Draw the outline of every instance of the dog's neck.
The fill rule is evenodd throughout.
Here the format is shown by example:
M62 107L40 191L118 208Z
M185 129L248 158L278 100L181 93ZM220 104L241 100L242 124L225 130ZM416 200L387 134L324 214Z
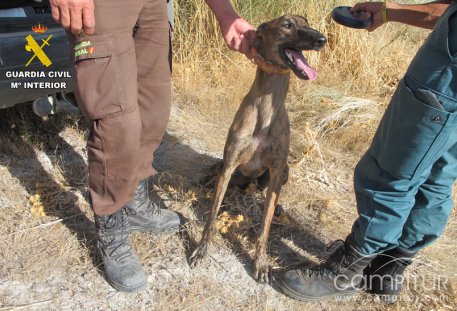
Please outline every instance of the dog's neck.
M252 53L253 51L254 57L250 60L260 69L269 74L278 75L286 75L290 74L291 70L290 68L286 68L286 69L280 67L270 62L260 55L255 48L252 48Z
M260 131L260 129L268 129L272 121L280 111L285 112L285 101L288 90L291 70L286 70L265 60L264 58L257 53L254 54L258 57L254 57L253 61L257 66L256 75L250 90L246 98L251 102L254 102L258 110L256 132Z
M252 50L255 56L252 60L253 63L257 65L256 76L251 89L257 97L263 97L271 95L277 99L273 103L280 103L284 101L288 89L291 70L290 68L282 68L278 65L274 64L266 59L258 53L254 47Z
M249 91L244 100L244 103L252 104L257 112L257 119L255 129L255 135L262 135L269 131L269 129L274 119L279 115L287 114L285 107L285 102L289 86L290 74L273 74L265 72L261 67L257 67L255 79Z

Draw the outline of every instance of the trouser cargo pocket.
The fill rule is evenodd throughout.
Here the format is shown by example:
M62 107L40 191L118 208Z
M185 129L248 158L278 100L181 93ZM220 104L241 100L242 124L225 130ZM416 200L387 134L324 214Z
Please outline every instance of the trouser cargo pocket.
M123 101L122 94L119 83L119 69L116 63L116 59L114 43L114 37L111 35L95 35L78 37L73 41L73 55L75 70L74 72L76 89L75 89L79 107L85 116L92 120L100 119L104 117L122 110Z
M449 117L450 113L433 107L428 103L418 99L414 95L402 79L398 88L391 101L391 102L384 115L374 140L370 149L378 164L384 171L397 178L404 179L411 179L424 168L428 165L432 165L439 149L445 142L446 138L441 135L444 127Z

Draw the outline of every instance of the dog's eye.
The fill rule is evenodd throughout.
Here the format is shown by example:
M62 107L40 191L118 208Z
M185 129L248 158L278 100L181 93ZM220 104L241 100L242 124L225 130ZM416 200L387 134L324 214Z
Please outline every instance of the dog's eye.
M288 22L284 22L283 25L285 28L290 29L292 27L292 23L287 21Z

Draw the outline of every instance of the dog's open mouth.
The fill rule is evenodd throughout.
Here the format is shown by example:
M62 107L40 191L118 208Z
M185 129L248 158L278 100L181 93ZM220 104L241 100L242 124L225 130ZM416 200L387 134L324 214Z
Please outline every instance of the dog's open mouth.
M307 61L303 55L301 51L289 48L284 48L283 52L283 56L287 64L292 70L295 74L295 75L301 79L308 80L315 80L317 77L317 73L315 69L310 66Z

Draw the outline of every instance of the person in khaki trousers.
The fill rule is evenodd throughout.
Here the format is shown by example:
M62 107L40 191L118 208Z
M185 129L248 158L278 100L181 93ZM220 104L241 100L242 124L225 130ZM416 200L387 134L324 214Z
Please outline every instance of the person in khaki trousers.
M99 252L105 267L107 282L119 291L134 292L144 289L147 284L146 275L128 239L129 233L136 230L159 232L175 232L181 223L177 213L161 208L160 203L148 196L148 178L155 174L152 164L153 154L161 140L168 122L171 102L170 27L167 18L167 0L50 0L53 18L68 30L74 64L75 92L79 107L85 116L93 122L87 144L89 167L89 183L90 203L95 215ZM229 0L205 0L218 19L225 41L231 49L249 55L255 28L237 15Z

